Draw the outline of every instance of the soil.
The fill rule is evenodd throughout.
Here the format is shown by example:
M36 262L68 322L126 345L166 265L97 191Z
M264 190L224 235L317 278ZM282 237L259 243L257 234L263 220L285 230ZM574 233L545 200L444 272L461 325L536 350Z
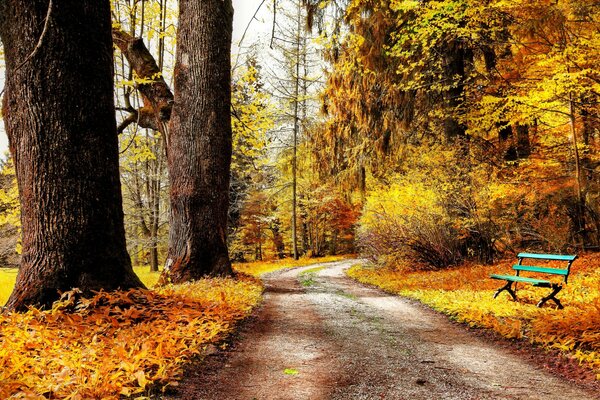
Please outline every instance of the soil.
M361 285L346 277L344 270L359 260L344 261L275 272L265 278L266 289L264 303L254 316L230 341L226 349L215 348L200 362L190 367L177 390L168 399L270 400L375 399L537 399L551 400L600 399L600 390L590 374L573 363L524 343L510 343L485 332L470 330L415 302L387 294L377 289Z

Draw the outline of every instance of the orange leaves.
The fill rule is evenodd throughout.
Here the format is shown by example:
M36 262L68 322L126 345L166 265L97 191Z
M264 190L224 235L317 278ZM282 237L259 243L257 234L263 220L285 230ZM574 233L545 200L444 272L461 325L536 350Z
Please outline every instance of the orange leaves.
M488 278L490 273L501 271L511 274L512 259L493 266L467 265L450 270L413 272L406 270L359 268L355 267L349 270L349 275L362 282L378 286L387 291L416 299L450 316L456 320L475 327L490 329L507 338L528 338L532 343L564 352L595 370L600 380L600 271L597 267L599 255L593 254L581 257L574 266L568 284L558 296L565 306L565 310L557 310L547 307L540 309L535 306L541 297L549 292L547 288L535 288L530 285L520 285L518 291L519 303L509 301L505 294L493 299L494 290L499 287L499 283Z
M172 286L156 291L135 290L111 293L101 292L90 299L80 299L76 292L70 292L49 311L31 310L25 314L0 315L0 399L13 396L24 398L96 398L117 399L121 395L130 396L173 385L181 375L184 363L191 357L200 353L203 346L216 340L229 331L236 321L245 317L260 300L262 288L258 282L247 279L240 281L229 279L209 279L178 286Z

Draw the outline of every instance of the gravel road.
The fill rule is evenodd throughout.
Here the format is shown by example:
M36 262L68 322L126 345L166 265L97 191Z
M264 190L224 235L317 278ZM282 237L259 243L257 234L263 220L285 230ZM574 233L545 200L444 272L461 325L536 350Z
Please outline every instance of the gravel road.
M345 276L344 270L359 260L346 261L319 265L272 273L265 280L266 286L265 301L255 319L246 325L230 349L216 352L206 358L199 369L190 371L173 399L297 400L344 399L537 399L551 400L600 399L599 395L552 375L519 356L450 322L447 318L410 301L358 284Z

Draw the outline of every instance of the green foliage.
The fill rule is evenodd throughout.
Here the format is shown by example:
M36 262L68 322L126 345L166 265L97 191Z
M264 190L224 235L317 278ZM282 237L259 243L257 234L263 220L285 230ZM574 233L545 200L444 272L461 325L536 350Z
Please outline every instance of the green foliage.
M307 287L313 286L316 282L315 278L317 273L325 268L326 267L316 267L301 272L299 275L300 282L302 286Z
M292 376L300 374L299 373L299 371L295 369L291 368L287 368L284 370L284 374L288 375L292 375Z

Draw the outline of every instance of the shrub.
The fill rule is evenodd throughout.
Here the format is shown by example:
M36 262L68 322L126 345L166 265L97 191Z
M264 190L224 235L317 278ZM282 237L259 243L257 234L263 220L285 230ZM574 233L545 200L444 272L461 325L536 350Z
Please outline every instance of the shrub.
M412 260L428 268L437 269L459 264L466 259L474 259L486 263L492 263L496 250L495 243L498 237L499 225L494 221L490 198L492 194L488 187L488 173L483 169L476 171L457 162L457 155L451 151L438 151L419 155L419 162L412 161L410 171L394 175L386 182L378 182L371 185L372 189L366 199L357 234L359 247L364 254L385 263L396 263L404 259Z

